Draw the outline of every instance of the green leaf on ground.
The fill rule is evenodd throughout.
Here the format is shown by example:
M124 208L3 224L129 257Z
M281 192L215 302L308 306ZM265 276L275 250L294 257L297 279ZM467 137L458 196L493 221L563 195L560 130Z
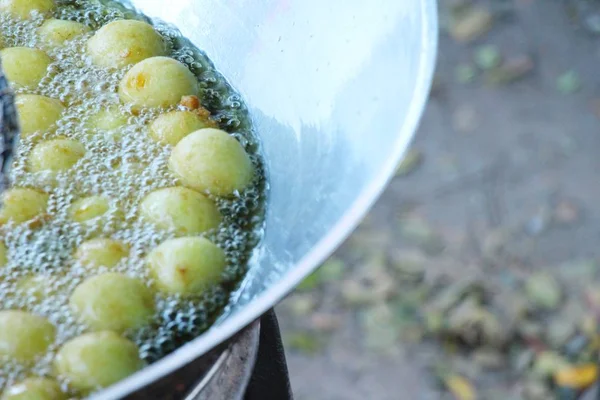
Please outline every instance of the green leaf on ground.
M422 152L416 149L410 149L406 154L398 166L396 170L395 177L403 177L408 175L415 171L423 162L423 156Z
M455 75L457 82L462 84L466 84L470 83L474 81L477 75L477 71L472 65L468 64L458 64L455 69Z
M453 39L459 42L470 42L480 37L491 29L493 22L493 17L490 11L483 7L473 6L459 13L452 18L448 27L449 32Z
M563 94L572 94L578 92L582 87L582 83L581 79L578 74L573 69L564 73L557 78L556 86L558 91Z
M502 58L501 54L497 46L491 45L486 45L479 47L475 50L474 57L475 64L482 70L489 70L497 67L501 64Z
M318 352L322 349L324 345L324 341L322 337L316 333L304 331L298 331L292 332L284 333L283 337L287 347L292 350L295 350L307 354L314 354Z
M402 238L413 244L417 245L424 252L429 255L439 255L445 248L445 244L441 236L434 231L423 219L417 218L401 218L399 225L400 233Z
M313 273L307 277L298 285L297 289L301 291L308 291L316 288L325 283L332 282L339 280L342 278L346 269L346 266L343 260L333 257L324 263Z
M518 81L528 75L534 69L534 63L531 57L526 55L522 55L507 60L500 65L487 71L486 76L486 83L493 85L503 85Z
M548 310L556 309L560 305L562 298L562 289L554 277L546 272L538 272L529 277L525 285L525 289L528 300L536 307Z

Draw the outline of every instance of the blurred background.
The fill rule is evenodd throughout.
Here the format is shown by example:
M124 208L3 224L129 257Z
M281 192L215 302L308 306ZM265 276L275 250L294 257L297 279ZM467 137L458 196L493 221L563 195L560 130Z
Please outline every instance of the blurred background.
M297 399L459 399L524 400L573 399L597 379L598 321L600 314L600 206L600 156L600 0L440 0L440 39L438 67L431 97L416 138L390 186L362 225L326 264L278 307L294 392Z

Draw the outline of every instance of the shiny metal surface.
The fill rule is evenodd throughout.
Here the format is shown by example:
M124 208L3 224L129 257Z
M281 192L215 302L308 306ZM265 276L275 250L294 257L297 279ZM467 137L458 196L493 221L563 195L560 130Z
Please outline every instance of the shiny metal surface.
M245 329L222 354L200 383L186 396L184 400L239 400L243 398L245 390L250 380L257 355L259 346L260 322L256 322Z
M253 258L250 272L223 318L205 334L126 380L98 394L95 398L118 398L153 381L204 353L250 323L276 303L319 265L349 234L383 190L412 137L426 102L434 69L437 40L436 0L379 0L375 1L341 0L318 1L314 0L133 0L132 4L148 16L176 25L186 37L209 55L217 67L241 94L250 108L253 120L261 138L269 175L270 189L265 237Z

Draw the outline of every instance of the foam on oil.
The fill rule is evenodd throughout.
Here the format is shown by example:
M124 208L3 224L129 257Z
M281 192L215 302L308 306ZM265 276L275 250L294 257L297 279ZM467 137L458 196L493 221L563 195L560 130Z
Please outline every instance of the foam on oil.
M144 260L149 251L165 240L174 237L174 233L158 229L138 219L138 205L147 194L156 189L177 185L177 179L168 171L167 162L171 148L154 142L148 136L147 123L166 110L143 111L137 116L119 102L117 87L127 68L110 71L93 66L85 56L85 44L93 32L54 49L44 48L35 30L44 22L41 17L19 22L2 14L0 18L0 31L6 47L20 46L42 48L55 60L42 82L33 90L19 89L17 93L38 94L61 100L67 108L58 122L56 131L22 138L14 158L11 180L14 186L35 188L49 193L48 214L52 216L34 228L26 224L3 226L0 232L9 252L9 262L0 272L0 309L21 309L45 316L57 327L57 339L46 355L29 368L5 361L0 366L0 389L28 376L50 374L54 353L61 344L86 330L73 316L67 301L75 287L92 274L104 272L99 268L92 273L73 260L73 252L84 241L94 237L110 237L124 241L131 246L130 256L113 269L142 279L150 285ZM256 141L245 107L240 98L217 72L203 53L188 45L176 30L166 26L155 25L172 49L171 56L187 65L199 78L203 92L202 104L221 127L236 137L251 156L257 172L253 186L233 200L213 198L223 215L223 221L218 230L205 234L226 252L228 264L221 283L194 300L156 294L157 312L151 326L125 334L137 343L142 357L151 363L208 328L225 305L231 292L243 276L250 252L259 240L264 201L264 175ZM79 140L86 147L86 155L69 171L56 174L28 172L26 165L28 156L36 142L62 137ZM111 21L119 19L146 19L113 2L62 0L53 17L84 23L94 30ZM67 217L67 209L76 199L99 194L109 199L112 206L106 215L90 222L76 224ZM100 131L89 128L90 116L107 107L116 107L129 116L128 124L113 131ZM25 289L17 283L30 276L38 276L38 284Z

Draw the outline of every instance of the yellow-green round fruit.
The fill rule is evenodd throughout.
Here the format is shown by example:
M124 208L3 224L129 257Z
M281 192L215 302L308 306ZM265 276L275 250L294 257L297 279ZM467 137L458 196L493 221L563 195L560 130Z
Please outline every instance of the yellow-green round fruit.
M152 26L142 21L130 20L119 20L107 24L97 31L93 37L87 42L87 52L90 56L94 64L101 67L114 68L119 68L134 64L151 57L162 56L166 55L167 51L166 45L162 37L156 32Z
M5 244L4 243L0 243L0 267L4 267L7 264L8 260L8 251Z
M129 376L144 367L144 362L140 359L138 350L135 344L113 332L106 331L84 334L71 340L64 344L57 354L54 362L55 370L59 377L66 379L74 389L86 392L103 388L111 385Z
M207 118L201 116L197 113L190 111L172 111L161 115L154 120L149 127L150 136L155 141L162 144L176 145L183 138L193 132L205 128L214 127L215 123Z
M48 67L53 61L44 51L37 49L25 47L13 47L11 48L6 48L0 51L0 58L2 61L2 66L8 80L14 88L26 88L33 89L37 86L47 73Z
M54 326L44 318L27 312L12 310L0 311L0 357L4 356L22 363L29 363L35 360L38 356L43 355L55 339L56 330Z
M207 239L199 237L184 237L165 241L150 253L147 260L148 266L158 289L166 293L188 296L201 294L207 287L218 282L226 265L225 253L221 249Z
M58 100L43 96L26 94L17 96L15 102L19 118L21 133L23 137L30 135L36 132L46 132L51 130L60 118L62 113L65 109L61 102Z
M0 210L0 224L5 224L9 222L22 223L30 220L37 216L46 212L49 195L29 188L14 188L6 191L2 195L2 207Z
M105 130L107 131L116 129L122 127L128 123L128 117L115 106L103 109L91 116L87 123L87 127L91 129Z
M0 0L0 12L7 13L15 17L22 19L29 19L34 10L43 14L47 13L53 9L55 5L53 0Z
M75 259L85 267L104 267L111 268L115 266L124 258L128 256L129 252L128 246L118 240L99 238L87 241L81 244L75 253Z
M252 181L254 173L253 165L247 153L238 141L223 130L207 128L194 132L181 140L174 148L170 157L169 164L170 169L180 178L184 185L200 192L206 192L219 196L230 196L245 189Z
M131 104L133 109L167 107L178 104L183 96L190 95L197 95L199 91L198 81L191 71L183 64L176 60L166 57L153 57L140 62L132 67L123 78L119 86L119 94L121 101L125 104Z
M70 298L70 306L76 315L93 330L110 330L119 332L142 327L149 323L154 313L154 298L150 289L139 280L117 273L106 273L88 279L76 288Z
M47 19L38 29L38 33L45 44L49 46L56 47L61 45L73 39L90 31L90 28L83 24L78 22L66 20L52 19Z
M59 384L53 380L45 378L39 378L28 378L11 386L5 390L0 400L66 400L67 396L61 389Z
M110 210L110 204L108 199L102 196L92 196L84 198L78 200L72 204L68 211L69 217L76 222L85 222L104 215Z
M85 154L85 147L79 142L74 140L64 139L56 139L37 144L31 152L28 162L28 167L31 172L39 172L46 171L59 172L68 170L76 164Z
M158 190L149 194L141 203L141 214L143 218L163 229L171 229L180 234L187 235L192 235L201 233L218 227L222 218L218 209L212 201L201 194L193 190L181 187L173 187Z

